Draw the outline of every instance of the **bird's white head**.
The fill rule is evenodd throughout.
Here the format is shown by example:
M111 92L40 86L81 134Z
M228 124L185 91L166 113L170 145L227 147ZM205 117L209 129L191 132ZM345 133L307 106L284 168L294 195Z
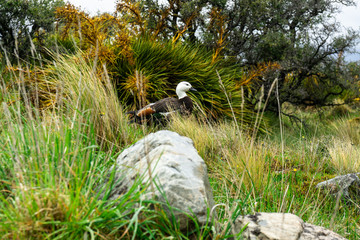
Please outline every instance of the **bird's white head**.
M187 96L186 92L190 91L189 90L193 91L197 91L196 89L191 86L191 84L185 81L182 81L184 82L180 82L177 86L176 89L176 93L179 99L180 99Z

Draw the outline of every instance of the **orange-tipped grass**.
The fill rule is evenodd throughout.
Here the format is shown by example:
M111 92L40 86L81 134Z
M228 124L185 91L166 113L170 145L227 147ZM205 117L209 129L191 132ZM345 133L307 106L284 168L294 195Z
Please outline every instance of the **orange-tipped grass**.
M55 64L47 69L48 73L42 81L51 87L56 89L56 94L52 95L53 108L62 112L70 118L76 118L79 112L87 111L90 117L89 121L94 124L94 128L97 134L98 139L105 144L118 147L122 144L127 144L129 141L129 134L127 120L117 96L114 87L110 81L105 64L101 66L101 70L94 72L94 67L83 58L81 54L73 56L58 56Z

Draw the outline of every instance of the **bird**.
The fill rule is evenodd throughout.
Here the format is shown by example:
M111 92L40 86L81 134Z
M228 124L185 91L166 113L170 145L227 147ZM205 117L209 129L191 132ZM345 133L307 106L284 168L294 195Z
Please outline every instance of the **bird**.
M192 91L197 91L189 82L183 81L177 85L176 89L176 93L179 98L170 97L162 99L153 103L151 103L140 109L139 110L127 112L130 116L132 118L131 122L135 122L141 124L145 122L149 122L150 119L158 121L162 119L166 119L174 113L178 112L182 115L188 115L192 113L193 107L193 103L190 97L185 92Z

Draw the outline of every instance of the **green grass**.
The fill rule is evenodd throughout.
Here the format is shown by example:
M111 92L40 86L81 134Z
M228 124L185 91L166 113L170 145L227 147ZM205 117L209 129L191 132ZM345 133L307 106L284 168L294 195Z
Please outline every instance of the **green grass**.
M0 239L161 239L172 236L185 240L196 235L199 240L211 235L210 228L197 225L194 219L194 230L184 233L180 232L176 219L167 217L161 205L155 201L144 201L140 198L143 192L137 189L146 189L139 179L129 191L115 200L109 201L106 197L100 198L100 193L107 191L113 187L110 170L121 150L135 140L144 136L144 129L129 126L120 109L121 105L116 106L108 91L116 92L112 89L104 89L94 74L86 70L87 65L80 58L70 66L61 65L61 59L57 63L58 68L46 76L49 85L61 81L65 88L61 107L57 101L53 106L40 111L31 106L30 95L22 91L26 80L15 72L2 81L0 120L2 127L0 133L0 187ZM6 82L18 80L19 84L7 89ZM84 84L82 88L75 90L76 84ZM84 72L81 78L77 77L79 72ZM115 132L112 135L108 128Z
M112 173L108 171L114 163L118 153L108 150L102 150L88 112L79 112L75 118L50 119L50 115L43 119L29 118L25 116L15 118L10 114L11 109L4 104L4 124L1 132L0 175L2 190L0 196L0 234L3 239L80 239L84 238L93 239L159 239L169 236L176 236L180 238L187 238L193 235L197 235L199 239L210 234L208 230L197 226L195 233L181 233L175 219L168 219L157 201L141 201L140 180L136 182L129 192L112 201L99 197L99 193L112 189L111 179ZM99 189L102 184L105 189ZM109 175L110 181L106 183ZM146 185L141 187L146 190Z
M216 203L225 203L229 206L241 206L241 214L252 214L256 212L288 212L296 214L308 222L328 228L350 239L355 239L359 238L360 208L356 202L341 201L337 207L335 198L315 188L317 183L339 175L360 171L359 167L358 152L360 148L352 139L359 137L358 132L349 130L349 120L354 116L347 116L347 118L336 118L330 121L325 119L320 121L317 115L306 112L302 112L307 123L307 128L298 128L284 119L283 136L280 136L279 124L269 129L272 134L259 136L254 142L250 134L237 131L234 123L229 122L210 124L190 119L173 121L169 128L194 140L194 143L200 154L207 163ZM224 210L219 213L226 217L226 211ZM273 118L272 123L278 124Z
M252 214L256 212L288 212L296 214L308 222L326 227L350 239L359 239L360 208L358 203L341 201L337 205L335 198L314 188L317 183L335 176L352 172L359 172L360 134L354 112L340 116L334 116L331 108L320 117L316 112L295 109L296 115L307 122L306 127L297 126L284 116L281 128L277 116L266 114L268 132L254 137L251 132L242 130L241 122L237 124L231 120L210 121L199 114L186 119L176 118L165 128L191 138L197 150L206 163L217 206L218 217L213 229L210 224L201 228L194 222L195 227L187 232L180 232L175 219L167 217L156 201L142 201L138 181L131 190L114 201L99 197L99 184L104 183L117 156L122 150L148 133L160 129L129 125L106 74L99 76L81 55L70 57L59 57L55 65L49 64L38 78L48 85L38 86L44 91L48 89L59 89L47 93L50 105L40 111L36 108L26 84L29 80L36 82L36 77L27 78L16 72L9 72L1 77L0 140L0 236L4 239L161 239L167 238L184 239L223 239L228 237L232 220L240 214ZM112 185L108 183L104 189L111 189Z

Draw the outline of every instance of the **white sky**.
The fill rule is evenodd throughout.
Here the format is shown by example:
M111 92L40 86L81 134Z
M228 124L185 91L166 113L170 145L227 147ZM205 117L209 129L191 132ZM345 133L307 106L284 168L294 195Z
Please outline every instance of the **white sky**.
M115 6L116 0L67 0L72 4L91 14L95 14L98 12L107 12L111 13L115 11ZM350 27L356 30L360 30L360 0L356 0L358 7L343 7L342 12L337 15L337 20L345 27ZM347 57L348 60L360 60L360 53L355 54L349 55ZM356 48L359 53L360 51L360 41Z
M343 25L347 27L351 27L355 29L359 30L360 26L360 0L356 0L357 6L346 7L342 7L342 9L341 13L337 15L337 20L341 22L342 24Z
M81 9L91 14L96 14L98 11L103 12L107 12L111 13L115 11L115 6L116 0L66 0L77 7L81 7Z

